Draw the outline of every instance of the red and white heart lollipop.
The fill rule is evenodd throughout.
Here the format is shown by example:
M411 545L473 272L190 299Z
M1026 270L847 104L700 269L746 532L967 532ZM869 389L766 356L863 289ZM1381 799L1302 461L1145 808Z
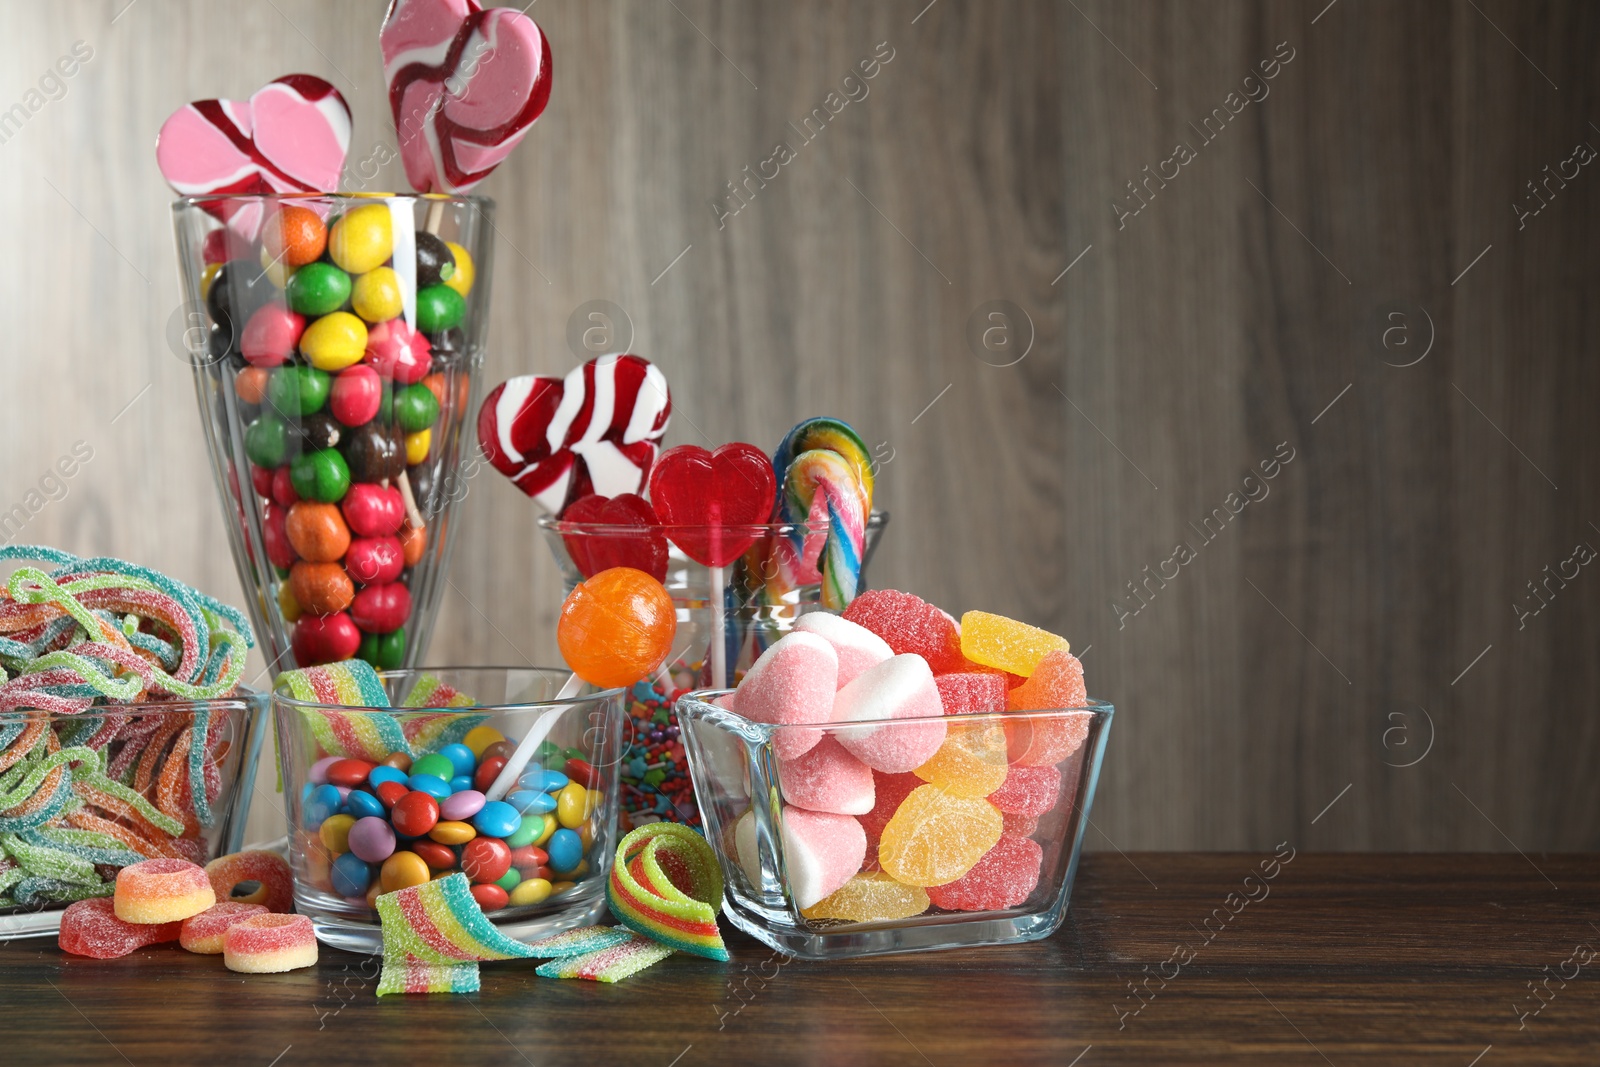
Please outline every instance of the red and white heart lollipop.
M392 0L380 33L386 83L407 177L418 192L465 193L482 181L514 148L547 105L551 87L551 55L547 39L531 18L508 8L482 9L475 0Z
M513 378L493 388L479 411L479 444L492 465L548 511L559 514L567 502L592 493L610 497L642 490L672 415L670 395L664 376L654 365L634 354L611 354L588 361L562 378L532 375Z

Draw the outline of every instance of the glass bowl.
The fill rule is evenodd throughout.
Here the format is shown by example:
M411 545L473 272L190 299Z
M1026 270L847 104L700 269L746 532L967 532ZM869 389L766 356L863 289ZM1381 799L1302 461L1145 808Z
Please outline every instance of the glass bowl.
M945 730L939 760L958 742L966 767L957 780L980 783L974 787L938 786L915 774L873 774L872 812L862 815L816 814L789 803L777 750L796 728L755 723L712 702L730 695L727 690L694 692L676 701L707 837L717 853L726 881L725 913L737 927L780 952L811 960L1023 942L1048 937L1064 920L1113 712L1112 705L1092 700L1085 708L967 714L816 725L805 729L821 736L816 745L849 744L867 732ZM833 883L819 881L817 856L864 832L867 843L860 869L843 890L811 900ZM1058 762L1040 767L1010 761L1020 753L1027 759L1030 737L1068 739L1051 754L1069 750ZM932 852L917 842L934 820L945 820Z
M0 793L13 801L0 815L0 837L13 855L0 860L0 938L53 935L59 928L61 912L71 900L112 895L117 870L148 858L171 856L199 863L241 849L267 717L267 695L242 689L237 695L201 701L137 703L94 707L74 715L23 709L0 713ZM195 805L190 767L197 767L207 801ZM50 762L58 765L36 778L38 764ZM78 758L63 760L57 753L75 751Z
M381 950L382 934L374 901L379 892L407 885L408 869L434 877L473 865L471 841L494 835L510 849L515 862L498 883L509 899L485 913L511 937L529 940L598 921L607 909L605 887L617 843L617 789L623 719L623 690L585 688L578 696L556 700L569 672L546 668L443 668L380 672L393 708L326 705L296 700L281 685L272 695L288 821L288 850L295 881L296 911L310 916L324 944L370 954ZM485 745L484 736L467 733L486 726L510 741L503 754L534 730L549 731L521 777L553 772L563 780L548 788L514 786L505 798L521 813L515 830L494 834L474 828L472 815L453 819L437 812L433 829L408 838L392 825L393 797L385 800L378 780L387 773L373 764L388 761L413 786L412 765L455 744ZM356 857L350 828L355 818L379 818L394 830L384 859L366 847L367 859ZM340 770L328 771L334 757L362 760L375 777L346 779ZM567 774L589 779L569 802L562 791ZM448 796L472 788L471 783L440 781ZM392 757L394 738L403 738L407 758ZM342 781L360 782L343 790L329 781L330 774ZM522 850L528 846L545 855L542 864ZM555 834L570 835L558 855Z

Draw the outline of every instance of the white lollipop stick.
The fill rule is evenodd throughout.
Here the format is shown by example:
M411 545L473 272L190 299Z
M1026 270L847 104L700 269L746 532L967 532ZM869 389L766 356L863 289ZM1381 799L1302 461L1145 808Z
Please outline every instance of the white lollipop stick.
M712 625L713 632L712 645L712 688L728 688L726 653L726 631L727 623L724 596L724 566L709 567L711 589Z
M573 705L568 704L546 708L530 727L510 758L485 794L489 801L501 800L515 784L535 752L549 734L562 713L570 709ZM577 695L583 684L582 680L575 672L566 681L553 700L560 701L568 700Z

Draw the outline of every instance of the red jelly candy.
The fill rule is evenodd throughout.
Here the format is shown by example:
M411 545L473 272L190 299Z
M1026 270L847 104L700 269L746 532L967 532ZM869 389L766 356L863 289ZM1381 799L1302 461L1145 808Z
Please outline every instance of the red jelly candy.
M653 467L649 481L650 497L662 524L699 529L672 531L669 536L687 556L706 566L725 566L740 556L760 535L760 531L727 527L751 527L770 522L776 501L776 478L770 457L761 449L743 442L730 442L711 452L694 445L681 445L663 452Z
M978 673L954 673L936 676L935 681L946 714L1004 712L1007 706L1007 691L1004 677L996 674Z
M955 622L938 608L909 593L893 590L871 590L855 598L842 614L844 618L868 629L883 639L896 654L914 653L923 657L936 675L963 671L968 664L961 652L959 635Z
M1038 817L1011 813L1002 813L1003 834L1021 837L1029 837L1037 829Z
M927 888L927 892L933 905L944 910L983 911L1016 907L1027 899L1038 883L1042 860L1042 847L1032 839L1006 834L962 877L949 884Z
M1061 791L1062 773L1054 766L1034 767L1022 765L1012 765L1003 784L987 799L1003 813L1036 817L1052 810Z
M67 953L99 959L119 958L147 945L178 940L183 921L154 924L137 924L124 921L115 915L113 898L101 896L71 903L63 912L58 937L58 946Z
M878 847L884 828L906 798L915 789L928 783L913 773L889 774L873 771L874 805L873 810L857 818L866 833L867 847L863 870L878 870Z

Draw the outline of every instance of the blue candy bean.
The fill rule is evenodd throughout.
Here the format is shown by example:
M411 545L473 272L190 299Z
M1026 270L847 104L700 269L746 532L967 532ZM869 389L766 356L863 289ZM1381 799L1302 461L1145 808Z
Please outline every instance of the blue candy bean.
M346 812L358 819L369 816L382 818L386 816L386 809L376 796L360 790L353 790L346 799L344 807Z
M545 846L549 859L549 864L554 872L563 873L573 870L581 861L583 857L582 841L578 834L570 829L563 828L555 831Z
M334 860L330 870L330 879L335 892L344 897L359 897L365 894L371 883L371 869L368 864L353 853L343 853Z
M452 790L450 784L444 780L436 776L425 774L414 774L409 777L407 784L409 789L425 793L437 799L444 799L451 795Z
M444 756L450 760L454 767L456 776L464 775L469 776L476 770L477 761L471 749L464 744L456 743L447 745L440 749L438 754Z
M408 779L407 773L391 766L380 765L373 768L368 775L368 784L374 788L386 781L405 783Z
M503 801L489 801L470 820L479 833L491 837L504 838L515 832L521 824L521 815L515 807Z
M531 790L518 790L507 797L506 802L523 814L542 814L556 810L557 804L556 798L544 793Z

